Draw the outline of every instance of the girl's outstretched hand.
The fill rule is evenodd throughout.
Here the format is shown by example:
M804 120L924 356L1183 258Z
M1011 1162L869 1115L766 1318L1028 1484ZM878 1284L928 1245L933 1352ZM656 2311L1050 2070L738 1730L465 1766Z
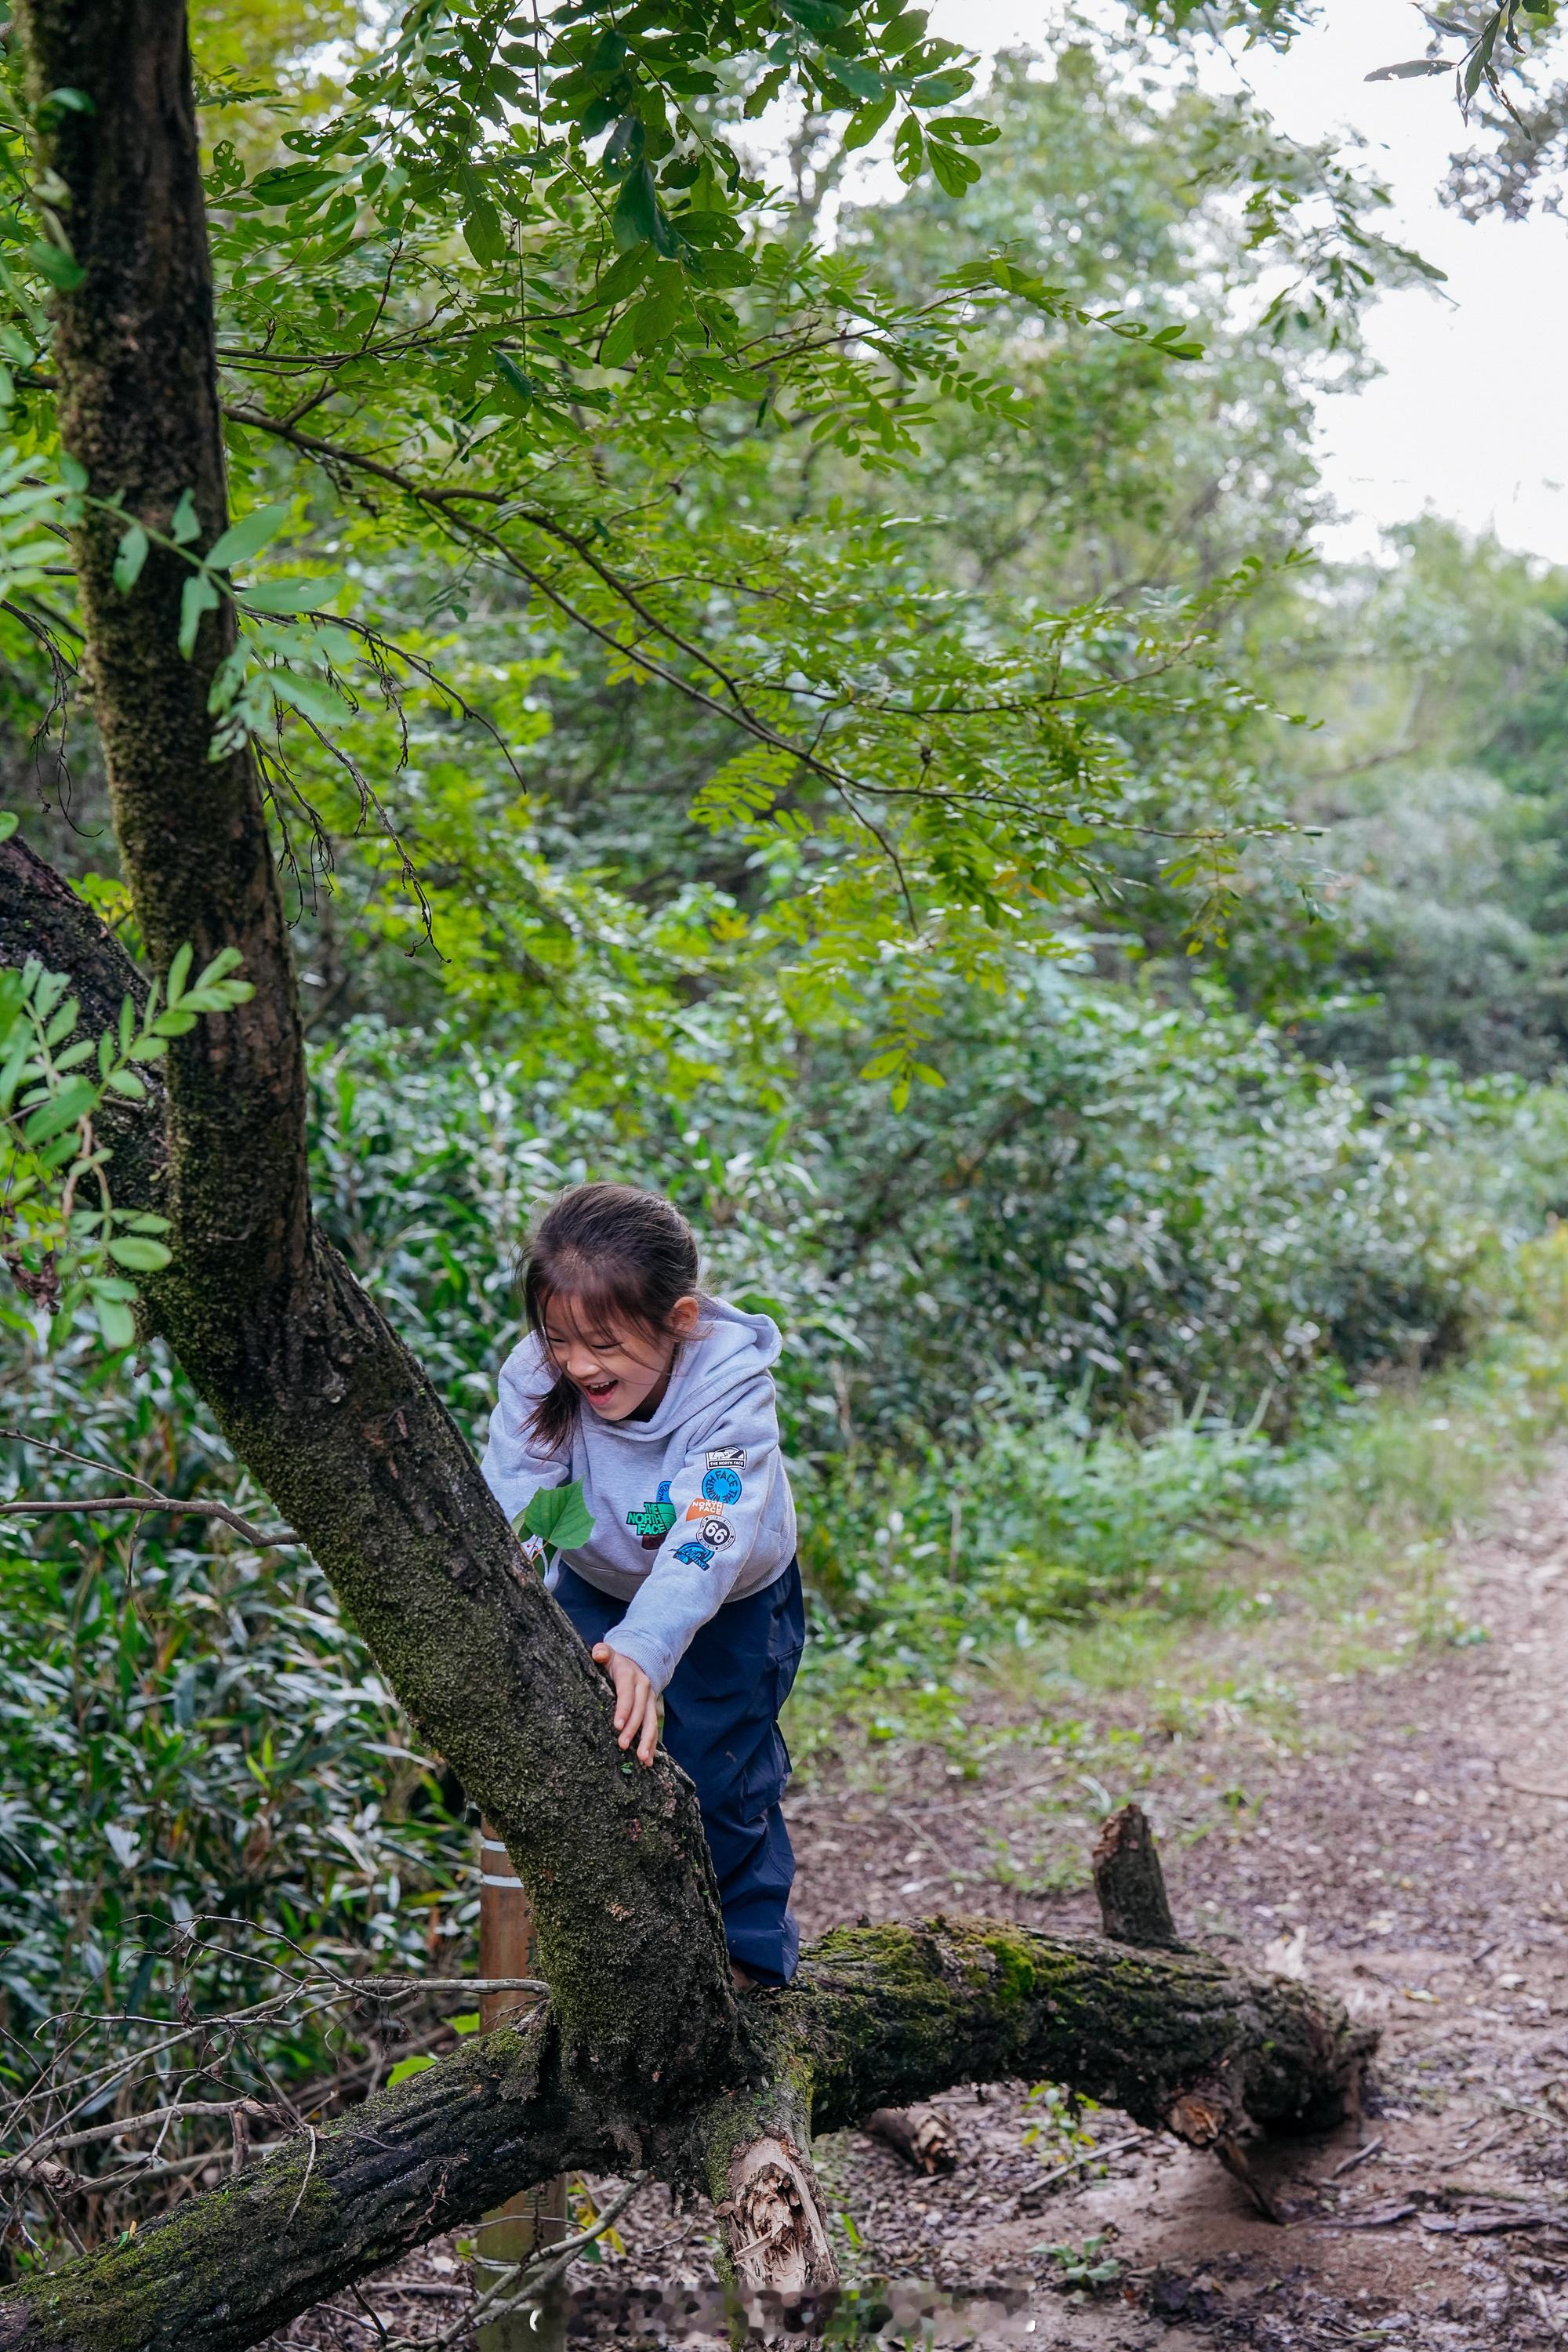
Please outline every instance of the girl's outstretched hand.
M615 1727L623 1750L636 1745L637 1759L645 1766L651 1766L658 1744L658 1700L648 1675L638 1664L602 1642L592 1650L594 1661L609 1670L616 1690Z

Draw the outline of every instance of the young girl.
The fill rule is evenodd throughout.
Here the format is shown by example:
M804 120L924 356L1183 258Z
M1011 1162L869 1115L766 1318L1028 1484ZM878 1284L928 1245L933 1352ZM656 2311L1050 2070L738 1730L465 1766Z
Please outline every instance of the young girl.
M720 1888L729 1948L738 1980L785 1985L795 1972L799 1934L787 1908L795 1860L781 1806L790 1762L776 1720L795 1678L805 1638L794 1505L780 1448L772 1371L782 1347L775 1324L700 1292L698 1246L683 1217L662 1197L624 1186L594 1183L564 1193L542 1219L527 1256L523 1292L528 1334L503 1365L482 1469L493 1494L514 1519L540 1488L580 1480L595 1525L587 1542L556 1558L549 1587L615 1685L619 1745L652 1763L662 1693L666 1746L695 1783Z

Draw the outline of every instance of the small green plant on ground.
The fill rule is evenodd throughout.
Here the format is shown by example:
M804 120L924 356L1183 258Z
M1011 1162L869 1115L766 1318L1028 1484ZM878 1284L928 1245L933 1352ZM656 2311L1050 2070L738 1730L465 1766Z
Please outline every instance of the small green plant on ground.
M1105 2233L1086 2238L1078 2246L1068 2242L1034 2250L1047 2255L1057 2266L1052 2283L1061 2288L1099 2290L1116 2284L1121 2277L1121 2263L1114 2257L1104 2252L1109 2238Z

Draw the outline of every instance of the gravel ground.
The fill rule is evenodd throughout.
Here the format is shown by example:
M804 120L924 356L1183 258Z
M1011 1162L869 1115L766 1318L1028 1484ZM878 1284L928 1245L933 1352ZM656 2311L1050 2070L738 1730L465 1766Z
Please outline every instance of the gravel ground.
M1306 1628L1290 1675L1297 1709L1287 1738L1258 1711L1216 1702L1161 1747L1106 1714L1092 1751L1042 1730L996 1738L979 1782L932 1752L816 1777L793 1803L803 1927L966 1907L1060 1928L1093 1923L1081 1865L1100 1812L1134 1789L1161 1833L1175 1913L1185 1929L1251 1962L1300 1971L1335 1990L1384 2034L1363 2117L1331 2139L1269 2149L1259 2164L1289 2219L1268 2223L1214 2162L1101 2113L1078 2118L1023 2084L962 2091L942 2101L962 2158L952 2176L927 2181L861 2134L820 2141L816 2156L849 2290L833 2339L990 2347L1396 2347L1396 2352L1456 2352L1568 2342L1568 2000L1563 1966L1568 1948L1568 1465L1515 1501L1456 1562L1461 1607L1489 1639L1426 1655L1406 1671L1312 1678ZM727 2343L703 2208L681 2213L656 2189L633 2204L607 2260L573 2271L569 2344L635 2347L676 2340L704 2352ZM401 2339L467 2346L465 2269L446 2242L273 2339L343 2352ZM1075 2154L1084 2162L1052 2184L1044 2176Z

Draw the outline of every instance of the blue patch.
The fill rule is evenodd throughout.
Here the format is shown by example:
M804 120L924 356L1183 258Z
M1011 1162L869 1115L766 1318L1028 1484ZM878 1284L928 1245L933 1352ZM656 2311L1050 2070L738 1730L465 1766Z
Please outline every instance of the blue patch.
M724 1505L732 1505L740 1499L742 1492L742 1480L736 1471L726 1465L707 1470L701 1483L701 1495L710 1501Z
M714 1555L711 1549L693 1539L684 1543L675 1550L674 1558L687 1564L706 1569L710 1566Z
M667 1480L659 1482L655 1500L659 1504L668 1506L671 1500L670 1486L672 1482Z

